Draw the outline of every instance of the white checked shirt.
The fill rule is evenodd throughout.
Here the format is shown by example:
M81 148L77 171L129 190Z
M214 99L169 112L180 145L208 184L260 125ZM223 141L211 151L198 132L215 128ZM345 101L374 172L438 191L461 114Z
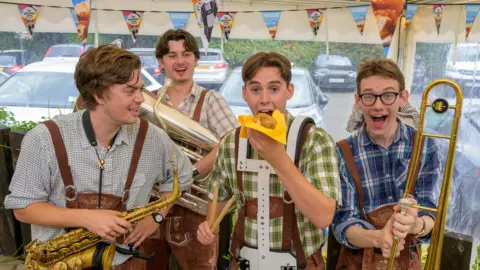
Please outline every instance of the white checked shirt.
M26 134L23 140L20 154L9 189L11 193L5 198L5 208L10 209L24 208L33 203L40 202L47 202L58 207L65 207L66 200L64 190L64 184L59 169L50 133L45 125L40 124ZM169 161L172 151L176 152L176 161L178 168L180 188L184 191L192 185L192 168L189 160L174 144L162 129L150 123L149 125L142 152L134 178L127 203L127 209L142 206L148 203L150 196L150 192L154 183L159 183L162 192L168 192L172 191L173 174L172 167ZM90 144L85 134L82 122L83 110L75 113L58 116L53 119L58 126L65 144L68 157L68 163L71 169L74 183L79 193L97 193L99 188L99 174L98 159L94 149ZM105 167L103 175L102 193L115 195L121 197L123 194L131 158L140 123L139 121L133 125L126 125L122 127L105 159ZM32 224L31 228L32 238L44 242L66 232L61 228L44 227ZM130 257L116 253L113 265L121 264ZM100 158L105 158L106 148L102 147L98 150Z
M200 117L200 125L212 131L218 138L222 138L225 134L234 129L239 125L237 120L233 112L223 97L218 92L211 90L206 94ZM202 92L205 88L202 87L195 83L193 83L191 94L184 99L176 109L191 118L192 118ZM173 107L171 100L167 93L163 97L162 102ZM163 92L165 89L161 87L159 94Z

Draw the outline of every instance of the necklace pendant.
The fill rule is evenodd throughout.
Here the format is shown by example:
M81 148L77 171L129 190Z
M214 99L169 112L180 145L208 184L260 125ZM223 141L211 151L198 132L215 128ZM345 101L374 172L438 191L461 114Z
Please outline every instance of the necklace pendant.
M104 167L105 161L103 160L99 160L99 167L100 169L104 169Z

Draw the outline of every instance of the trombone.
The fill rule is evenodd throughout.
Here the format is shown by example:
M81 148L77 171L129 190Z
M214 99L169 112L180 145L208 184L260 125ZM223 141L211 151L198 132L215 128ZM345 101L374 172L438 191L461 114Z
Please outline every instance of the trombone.
M453 172L454 163L457 138L459 127L463 101L463 92L459 85L453 80L443 78L432 81L426 88L422 95L420 114L420 119L411 159L412 164L411 168L416 168L421 159L423 141L425 137L444 139L450 140L440 196L437 209L411 205L407 199L414 179L415 169L408 170L407 181L403 198L400 202L401 211L404 215L409 206L437 213L435 220L429 247L425 269L428 270L436 270L440 269L441 255L443 246L444 234L444 229L446 222L446 216ZM454 116L450 135L430 134L423 132L425 119L426 107L431 107L435 113L445 113L450 109L454 109ZM433 103L428 103L428 95L433 88L442 84L450 86L456 92L456 101L455 105L449 105L446 100L440 98L433 101ZM399 239L395 236L387 269L392 270Z

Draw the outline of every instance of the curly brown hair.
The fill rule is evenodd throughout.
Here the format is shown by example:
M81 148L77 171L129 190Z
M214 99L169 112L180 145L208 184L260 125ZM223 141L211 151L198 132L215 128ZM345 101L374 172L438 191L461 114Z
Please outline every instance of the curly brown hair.
M162 35L157 43L156 50L156 59L160 59L169 53L169 49L168 42L171 41L175 41L184 40L185 50L191 52L195 55L196 59L200 59L200 54L197 41L193 36L193 35L186 31L182 29L170 29Z
M102 45L97 48L91 48L82 54L76 66L74 77L77 88L80 94L80 98L82 103L78 106L92 111L98 104L94 96L95 95L101 98L106 94L108 90L112 85L119 84L125 84L133 79L134 73L136 70L140 71L142 65L138 56L131 52L124 50L110 44L106 45Z
M291 68L291 64L289 60L283 55L279 53L275 52L258 52L247 59L242 69L242 78L245 84L254 77L261 67L275 67L279 68L282 77L286 82L288 87L289 83L290 84L292 76Z

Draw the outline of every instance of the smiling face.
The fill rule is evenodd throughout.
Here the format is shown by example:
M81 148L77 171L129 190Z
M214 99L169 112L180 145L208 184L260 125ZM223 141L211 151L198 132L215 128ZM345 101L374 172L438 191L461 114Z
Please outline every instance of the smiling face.
M405 105L408 99L408 92L404 90L405 91L400 92L399 82L395 79L377 75L373 75L362 79L360 83L360 94L355 94L355 104L362 110L365 120L367 133L373 138L383 138L391 136L395 133L398 125L397 120L398 110ZM371 106L364 105L369 104L376 98L365 94L382 95L383 93L383 101L388 104L391 103L390 105L385 105L382 101L379 95Z
M109 87L109 88L101 98L99 96L95 95L98 105L95 110L98 110L110 119L112 123L119 126L124 125L132 124L136 123L138 117L140 112L140 106L144 99L141 90L144 84L142 77L140 75L140 70L135 70L130 81L125 84L115 84Z
M243 99L246 101L250 109L255 116L258 112L263 112L271 115L274 110L279 110L281 113L286 114L286 102L293 96L294 90L293 84L286 85L288 84L283 78L279 68L275 67L260 67L252 79L248 80L242 90Z
M168 40L168 46L169 50L168 53L159 59L161 65L165 70L167 77L171 79L173 83L193 83L193 76L198 60L193 52L187 50L185 46L185 40Z

